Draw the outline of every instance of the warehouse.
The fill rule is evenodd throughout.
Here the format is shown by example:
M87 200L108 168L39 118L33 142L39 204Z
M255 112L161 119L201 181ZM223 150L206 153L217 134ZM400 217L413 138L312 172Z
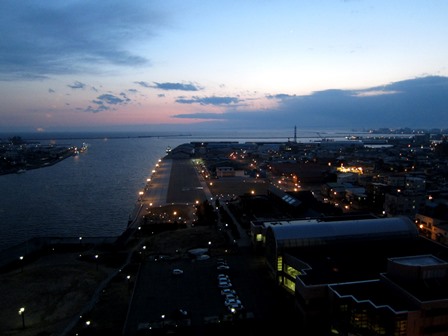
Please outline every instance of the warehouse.
M448 330L448 254L446 248L427 239L419 236L417 226L406 217L395 217L324 222L316 220L305 220L284 223L278 222L266 224L265 239L265 250L266 262L271 274L278 284L294 299L300 325L313 334L328 335L332 330L335 334L346 335L350 333L376 335L438 335L439 330Z

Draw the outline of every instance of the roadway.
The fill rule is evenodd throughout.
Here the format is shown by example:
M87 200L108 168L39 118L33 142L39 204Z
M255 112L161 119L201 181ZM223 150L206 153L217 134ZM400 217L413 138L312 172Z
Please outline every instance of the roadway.
M198 202L202 202L212 196L205 183L202 183L194 165L190 159L168 159L164 158L158 163L140 195L130 218L130 226L134 228L139 225L141 220L146 213L151 209L163 207L169 205L184 205L188 207Z
M191 335L202 335L211 334L206 320L221 320L228 314L218 287L216 276L221 272L216 269L217 259L223 257L227 260L230 267L228 274L249 316L254 318L254 323L248 323L249 330L245 330L247 335L253 335L269 330L273 332L287 331L293 319L288 319L288 314L285 310L285 303L279 300L275 282L269 277L262 256L253 255L246 232L241 232L242 239L238 242L239 249L231 254L213 256L207 260L193 260L187 257L174 260L148 257L142 262L134 290L123 335L128 336L138 335L139 326L148 328L150 323L168 323L169 316L177 309L188 310L191 321ZM148 206L160 206L174 204L188 204L213 198L205 180L197 171L190 159L176 160L163 159L159 164L139 201L142 205L139 210L139 214ZM185 272L181 275L172 275L173 268L180 268Z

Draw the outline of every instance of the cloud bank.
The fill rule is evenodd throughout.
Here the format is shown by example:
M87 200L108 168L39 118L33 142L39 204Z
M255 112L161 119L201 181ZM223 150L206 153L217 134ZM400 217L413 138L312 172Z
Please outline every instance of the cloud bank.
M195 96L190 99L186 98L180 98L176 99L177 104L178 103L185 104L190 104L211 105L227 105L236 104L240 102L240 99L236 97L219 97L215 96L209 97L199 97Z
M89 2L87 7L85 1L61 1L56 3L43 1L25 0L21 1L0 1L0 30L2 34L0 41L0 74L1 78L41 79L54 74L74 74L86 71L97 71L102 65L131 66L149 65L150 61L147 57L129 51L126 46L136 40L145 37L151 37L163 25L164 17L152 9L149 1L136 1L126 2L114 0Z
M169 90L190 91L198 91L202 89L201 87L190 82L191 83L178 83L166 82L162 83L154 82L154 84L153 85L145 81L137 81L133 83L135 83L145 88L151 88L169 91Z
M228 109L219 113L207 112L202 112L174 115L173 118L212 121L218 120L243 127L289 127L294 124L301 128L368 128L391 127L435 128L448 124L448 77L430 76L396 82L379 87L374 87L362 90L326 90L300 96L284 94L269 95L265 97L277 101L277 107L266 110L256 111ZM208 100L213 101L213 96L207 99L201 98L185 99L177 100L181 103L197 103L203 106Z

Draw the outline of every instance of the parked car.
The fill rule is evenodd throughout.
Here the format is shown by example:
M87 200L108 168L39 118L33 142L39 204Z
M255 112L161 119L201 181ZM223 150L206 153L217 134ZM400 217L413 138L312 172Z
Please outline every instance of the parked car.
M245 308L244 307L242 304L238 303L232 303L228 305L227 304L227 309L232 313L236 313L236 312L241 310Z
M235 294L226 294L225 297L225 301L229 301L230 302L232 300L239 300L238 296Z
M217 266L217 270L229 270L230 268L229 266L225 264L222 264Z
M172 272L173 275L182 275L184 273L183 270L176 268L177 269L173 269Z
M219 281L218 283L218 287L223 288L228 288L232 287L232 283L229 281Z
M228 306L236 306L234 305L242 306L242 304L240 300L238 299L226 299L224 302L225 305Z
M221 290L221 294L224 295L226 295L231 294L236 295L236 291L233 289L225 288Z

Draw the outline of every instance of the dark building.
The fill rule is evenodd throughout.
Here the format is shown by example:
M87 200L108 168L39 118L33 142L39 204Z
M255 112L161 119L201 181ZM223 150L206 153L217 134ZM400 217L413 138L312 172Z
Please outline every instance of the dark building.
M290 222L268 222L264 232L253 232L254 239L264 243L267 266L274 279L294 300L300 328L308 335L445 335L448 328L448 248L420 236L416 225L406 217L333 221L306 220Z

